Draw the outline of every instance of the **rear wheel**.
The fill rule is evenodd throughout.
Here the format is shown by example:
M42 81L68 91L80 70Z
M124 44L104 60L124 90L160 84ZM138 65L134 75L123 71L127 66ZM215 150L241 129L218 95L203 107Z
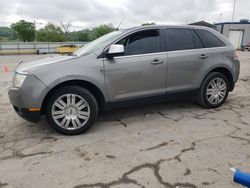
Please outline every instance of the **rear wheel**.
M61 133L69 135L73 135L80 134L88 130L94 122L97 116L98 112L98 106L96 100L92 94L87 90L81 87L77 86L67 86L60 88L55 92L54 92L47 102L46 111L46 116L49 123L54 129Z
M216 108L220 106L226 101L229 91L229 82L227 78L224 74L217 72L212 72L206 77L201 86L198 98L200 105L206 108Z

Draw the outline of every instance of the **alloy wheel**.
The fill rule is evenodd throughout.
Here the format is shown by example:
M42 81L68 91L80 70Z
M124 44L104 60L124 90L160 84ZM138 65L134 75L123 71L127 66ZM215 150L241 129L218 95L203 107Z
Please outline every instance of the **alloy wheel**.
M55 121L57 125L64 129L69 130L76 130L81 128L87 123L89 118L90 118L90 108L88 102L82 97L78 95L74 94L65 94L56 99L52 106L51 112L53 120Z
M209 102L214 105L218 104L223 101L226 96L227 90L227 86L225 81L221 78L213 78L209 83L206 90L206 97Z

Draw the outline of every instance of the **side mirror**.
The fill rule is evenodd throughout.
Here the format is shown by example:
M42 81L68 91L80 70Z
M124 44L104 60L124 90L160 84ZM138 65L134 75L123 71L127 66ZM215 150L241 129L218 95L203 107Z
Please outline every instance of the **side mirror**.
M124 46L119 44L115 44L111 45L107 54L105 55L109 58L113 58L115 56L123 55L125 51L124 50Z

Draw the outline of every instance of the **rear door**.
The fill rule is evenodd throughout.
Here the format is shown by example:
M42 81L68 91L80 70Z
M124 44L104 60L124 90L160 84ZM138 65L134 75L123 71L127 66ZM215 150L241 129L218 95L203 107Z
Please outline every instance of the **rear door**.
M229 47L219 38L216 35L209 31L201 29L199 29L196 31L200 34L199 35L204 42L204 43L208 49L209 48L211 55L213 59L213 63L212 61L211 64L209 68L214 67L225 66L226 62L231 62L232 58L233 58L234 50L231 46Z
M186 28L167 28L163 31L165 31L165 39L167 51L168 61L167 84L167 92L179 92L199 88L200 82L200 78L202 77L204 68L212 59L209 49L206 49L203 43L196 32L192 29Z

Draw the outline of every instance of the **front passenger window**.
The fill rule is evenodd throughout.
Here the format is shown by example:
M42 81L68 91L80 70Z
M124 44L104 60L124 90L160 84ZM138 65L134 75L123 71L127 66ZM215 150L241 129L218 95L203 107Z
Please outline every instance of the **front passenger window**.
M144 31L141 31L133 34L119 41L117 44L123 44L125 48L125 56L132 55L145 54L152 53L156 53L161 51L160 44L160 37L159 30L148 30Z

